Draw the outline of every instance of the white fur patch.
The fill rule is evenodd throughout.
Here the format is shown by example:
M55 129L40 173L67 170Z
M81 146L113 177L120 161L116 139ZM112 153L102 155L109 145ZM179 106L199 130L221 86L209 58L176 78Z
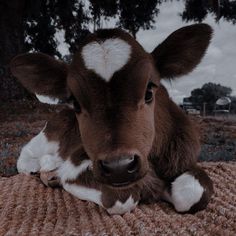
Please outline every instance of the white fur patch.
M204 191L204 189L199 182L195 177L187 173L185 173L176 178L175 180L172 184L171 201L174 204L175 208L178 212L185 212L189 210L196 203L200 200Z
M67 184L63 184L63 188L68 192L82 200L85 200L93 202L101 206L102 206L101 197L102 194L101 191L95 189L89 188L82 186L74 184L70 184L66 183Z
M40 160L44 155L51 154L57 156L59 146L58 142L50 141L50 143L42 130L38 135L31 139L29 143L28 143L23 147L19 158L18 157L17 165L17 169L19 173L25 173L36 172L40 170Z
M56 169L61 166L63 162L62 158L61 158L57 155L53 155L47 154L43 156L40 159L40 171L51 171Z
M57 98L55 98L43 95L36 94L36 96L40 102L50 104L54 104L54 105L59 103L59 99Z
M127 213L125 212L130 212L135 209L136 205L137 207L138 202L134 202L134 200L131 195L126 201L125 203L120 202L119 200L117 201L116 202L114 206L108 209L107 210L109 214L114 214L121 215Z
M81 174L85 171L86 171L88 167L92 164L91 160L86 160L82 161L80 165L79 166L75 166L69 159L65 161L58 170L57 172L59 177L61 178L62 183L65 183L66 180L74 180Z
M86 68L92 70L100 76L107 81L109 81L115 72L121 69L128 61L130 57L131 51L131 46L125 41L118 38L112 38L100 43L94 41L84 46L82 50L82 55Z

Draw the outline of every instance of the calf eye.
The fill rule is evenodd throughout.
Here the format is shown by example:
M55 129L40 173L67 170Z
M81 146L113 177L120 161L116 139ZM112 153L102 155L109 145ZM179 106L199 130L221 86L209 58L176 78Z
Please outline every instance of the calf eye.
M147 86L147 88L145 96L145 102L148 104L152 102L153 98L153 83L151 82L149 82Z

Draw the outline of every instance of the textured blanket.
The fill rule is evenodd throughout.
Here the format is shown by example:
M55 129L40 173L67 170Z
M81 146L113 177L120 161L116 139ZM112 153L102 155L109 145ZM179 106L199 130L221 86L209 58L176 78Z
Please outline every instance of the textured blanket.
M61 189L56 189L46 188L37 178L23 175L18 175L8 178L4 177L0 178L0 235L16 236L17 235L122 235L182 235L236 235L236 163L232 162L230 163L203 163L202 166L208 172L214 183L215 193L206 210L197 213L193 215L189 214L177 214L169 204L162 202L150 205L140 205L131 213L127 213L122 216L111 216L107 214L105 210L92 203L82 201L74 197Z

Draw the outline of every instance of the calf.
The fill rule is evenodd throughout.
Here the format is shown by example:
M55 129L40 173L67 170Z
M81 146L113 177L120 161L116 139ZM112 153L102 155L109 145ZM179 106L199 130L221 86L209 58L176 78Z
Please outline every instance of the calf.
M170 79L184 75L192 71L200 61L204 54L210 41L212 32L211 28L205 24L198 24L181 28L173 33L150 54L145 51L136 40L127 33L118 29L109 29L99 30L85 39L75 54L72 63L69 65L40 53L25 54L17 56L11 63L12 72L28 90L34 93L41 102L55 104L68 104L69 108L55 115L46 125L42 131L23 148L17 163L18 172L27 173L41 171L42 179L48 185L61 184L65 190L82 199L92 201L104 207L112 214L122 214L135 208L139 201L156 201L161 198L172 203L177 212L194 212L205 208L213 191L212 182L205 172L196 164L200 148L198 134L192 122L169 97L167 92L160 81L165 78Z

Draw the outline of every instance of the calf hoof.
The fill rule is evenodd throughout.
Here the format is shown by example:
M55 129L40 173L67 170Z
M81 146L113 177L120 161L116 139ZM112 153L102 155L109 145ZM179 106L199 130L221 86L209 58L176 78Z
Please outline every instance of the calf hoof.
M40 173L40 178L44 185L48 187L57 188L55 187L59 187L63 186L61 184L60 178L57 175L57 173L54 169L54 171L44 171Z

